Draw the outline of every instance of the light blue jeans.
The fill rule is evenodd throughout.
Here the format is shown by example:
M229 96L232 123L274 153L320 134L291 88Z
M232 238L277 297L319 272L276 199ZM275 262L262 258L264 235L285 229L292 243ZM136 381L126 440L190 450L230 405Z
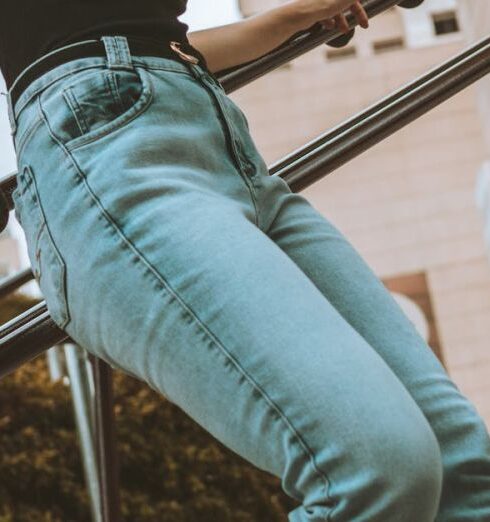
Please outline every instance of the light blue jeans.
M299 503L288 515L289 522L439 522L490 521L490 437L480 415L460 391L381 281L342 234L301 195L291 192L285 180L270 174L251 137L245 114L225 93L214 75L201 66L161 57L132 56L124 36L104 37L107 56L77 59L53 69L32 83L9 113L18 161L18 186L14 194L15 212L25 231L31 263L54 321L85 349L146 383L179 407L217 439L257 467L279 477L284 491Z

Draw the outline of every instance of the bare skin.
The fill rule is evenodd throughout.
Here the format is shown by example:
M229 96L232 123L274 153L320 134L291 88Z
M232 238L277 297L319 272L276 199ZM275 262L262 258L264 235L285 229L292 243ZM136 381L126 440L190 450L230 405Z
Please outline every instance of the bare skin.
M368 17L360 1L346 0L292 0L281 5L237 22L207 29L188 33L188 38L191 44L203 54L211 71L215 72L253 60L271 51L297 32L308 28L319 21L329 29L336 28L345 33L349 31L345 14L350 11L359 25L366 29L369 24Z

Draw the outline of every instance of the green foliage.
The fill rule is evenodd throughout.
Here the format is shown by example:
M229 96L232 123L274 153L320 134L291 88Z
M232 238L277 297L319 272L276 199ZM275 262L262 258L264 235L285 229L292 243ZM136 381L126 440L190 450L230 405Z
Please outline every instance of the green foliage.
M297 504L282 492L279 479L254 467L215 439L177 407L143 383L120 372L114 372L114 379L117 446L120 464L122 508L124 522L282 522ZM87 522L91 520L69 388L60 382L50 382L44 356L40 356L0 382L0 522ZM17 295L0 303L0 319L2 323L36 303L25 296Z

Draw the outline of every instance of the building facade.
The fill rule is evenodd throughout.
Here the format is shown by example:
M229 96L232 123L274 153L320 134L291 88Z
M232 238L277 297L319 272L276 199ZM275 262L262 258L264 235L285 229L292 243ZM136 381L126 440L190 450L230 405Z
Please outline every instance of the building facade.
M471 399L490 427L490 353L488 349L490 334L490 263L486 253L481 215L474 199L478 171L488 157L490 129L483 130L480 112L483 103L490 116L490 98L482 99L481 91L488 79L470 87L362 155L306 189L301 193L346 235L390 291L402 294L422 310L428 326L428 342L462 392ZM459 52L490 26L490 10L487 0L466 0L467 4L480 4L478 15L471 7L475 28L468 27L467 6L454 0L428 0L418 8L413 10L394 8L372 20L369 31L358 30L347 47L336 49L323 45L281 67L230 95L246 113L255 142L269 165L354 114ZM280 0L240 0L242 11L245 17L278 4Z

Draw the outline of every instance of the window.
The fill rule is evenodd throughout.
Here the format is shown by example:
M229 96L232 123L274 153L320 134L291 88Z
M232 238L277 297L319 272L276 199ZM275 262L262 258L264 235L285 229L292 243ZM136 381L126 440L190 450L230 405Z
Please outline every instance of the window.
M376 54L398 50L404 48L404 41L402 37L394 38L373 42L373 49Z
M459 31L459 26L456 13L455 11L448 11L444 12L438 13L433 13L432 17L435 35L440 35L457 32Z
M349 46L351 47L346 47L338 49L334 49L326 51L326 56L329 61L340 60L348 58L352 58L356 56L357 52L355 46Z

